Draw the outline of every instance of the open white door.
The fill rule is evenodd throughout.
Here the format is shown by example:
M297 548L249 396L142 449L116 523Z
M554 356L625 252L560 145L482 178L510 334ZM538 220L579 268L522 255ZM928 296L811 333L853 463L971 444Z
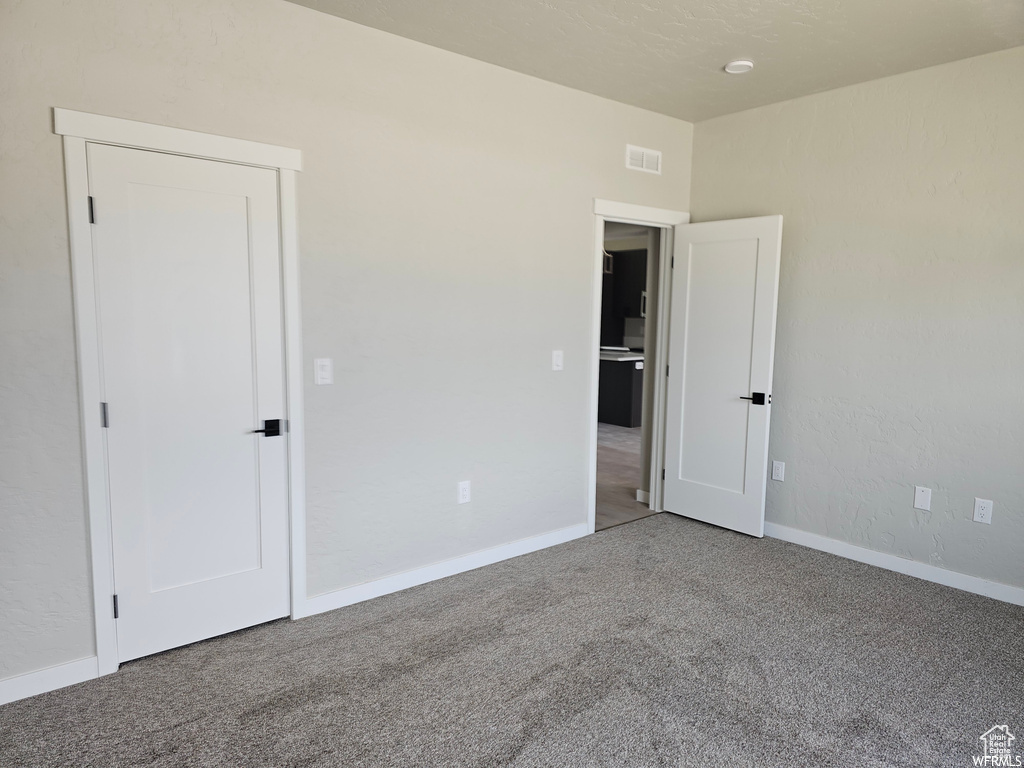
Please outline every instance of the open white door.
M674 264L672 274L666 425L664 509L671 512L755 536L763 536L771 395L782 224L781 215L675 226Z

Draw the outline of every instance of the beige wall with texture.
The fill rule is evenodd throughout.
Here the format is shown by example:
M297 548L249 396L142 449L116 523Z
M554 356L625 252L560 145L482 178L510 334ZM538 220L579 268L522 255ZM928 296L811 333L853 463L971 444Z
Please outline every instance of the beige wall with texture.
M864 547L1019 587L1024 585L1024 256L1024 48L1018 48L701 122L695 127L692 208L694 221L780 213L785 217L770 454L787 465L785 483L769 482L767 520ZM992 526L972 522L974 496L996 501ZM914 484L934 488L931 513L913 510Z
M300 148L305 162L298 189L305 358L334 357L335 386L306 388L310 594L322 593L586 521L590 328L595 197L687 210L692 126L359 26L279 0L103 0L87 3L36 0L0 5L0 415L0 679L94 654L61 142L52 132L51 109L56 106ZM666 173L661 177L624 168L625 143L663 149ZM456 506L456 482L473 481L473 503ZM551 349L565 350L565 371L550 371Z

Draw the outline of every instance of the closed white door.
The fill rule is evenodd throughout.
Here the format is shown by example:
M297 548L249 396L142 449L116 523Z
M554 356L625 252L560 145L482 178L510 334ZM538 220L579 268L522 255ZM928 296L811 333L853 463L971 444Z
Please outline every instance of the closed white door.
M253 431L285 416L277 172L272 170L91 143L88 147L89 183L94 215L93 232L113 549L119 660L125 661L284 616L289 613L286 436L268 436Z
M782 222L781 215L676 226L671 300L666 425L664 504L665 510L758 537L763 536L771 395Z

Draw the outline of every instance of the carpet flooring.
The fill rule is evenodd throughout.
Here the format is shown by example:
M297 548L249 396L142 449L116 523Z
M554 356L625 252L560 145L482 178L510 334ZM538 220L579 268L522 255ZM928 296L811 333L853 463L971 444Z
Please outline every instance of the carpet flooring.
M598 423L596 508L595 527L598 531L614 526L640 519L654 514L648 506L636 501L636 491L639 486L641 471L641 429Z
M658 515L569 543L309 619L276 622L127 664L115 675L0 707L0 766L614 766L968 766L981 751L980 734L1004 723L1024 741L1024 609L770 539L758 540L668 515Z

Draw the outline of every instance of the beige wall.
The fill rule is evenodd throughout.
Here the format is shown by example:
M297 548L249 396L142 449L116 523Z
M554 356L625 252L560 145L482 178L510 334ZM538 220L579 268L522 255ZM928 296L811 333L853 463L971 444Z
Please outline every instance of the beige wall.
M290 146L303 150L306 169L298 180L305 358L334 357L336 385L306 388L310 594L320 593L586 521L589 354L595 197L687 210L692 126L401 39L278 0L102 0L86 3L35 0L0 5L0 464L0 678L91 655L93 648L61 143L51 130L51 107L58 106ZM625 170L626 142L664 150L664 176ZM456 482L473 481L473 503L455 505ZM566 371L550 371L551 349L565 349Z
M692 208L695 221L779 213L785 215L770 458L786 461L786 483L769 482L768 520L887 553L1017 586L1024 586L1024 170L1024 47L701 122L695 127ZM988 527L971 521L974 496L995 500L994 523ZM931 513L912 509L914 484L934 488Z

